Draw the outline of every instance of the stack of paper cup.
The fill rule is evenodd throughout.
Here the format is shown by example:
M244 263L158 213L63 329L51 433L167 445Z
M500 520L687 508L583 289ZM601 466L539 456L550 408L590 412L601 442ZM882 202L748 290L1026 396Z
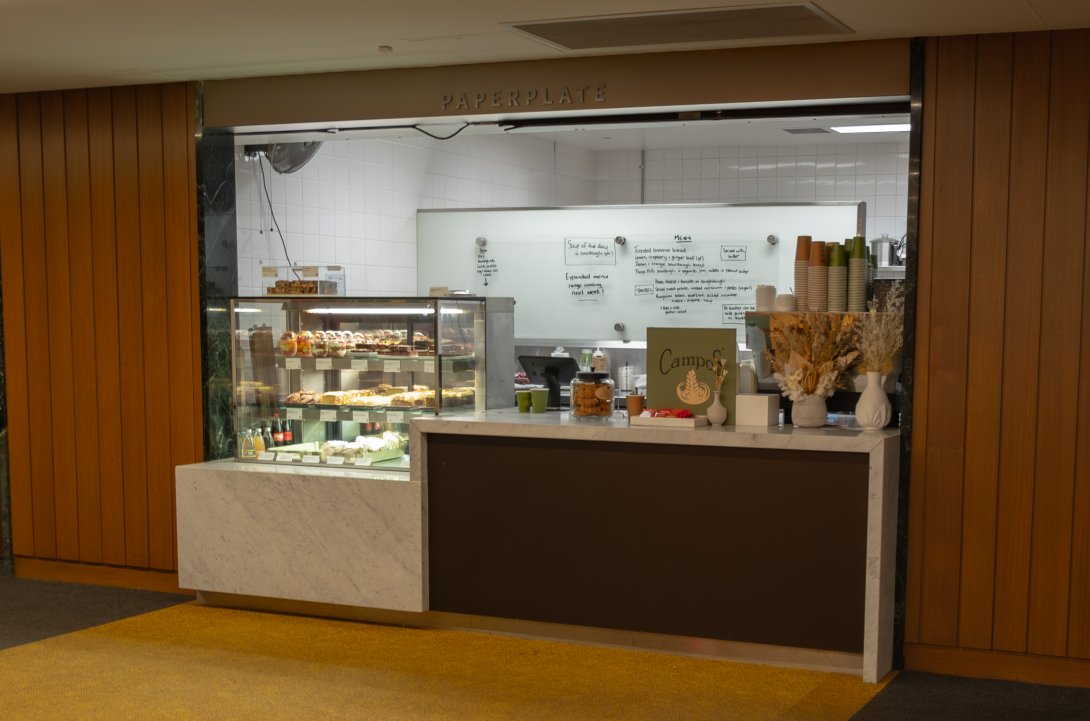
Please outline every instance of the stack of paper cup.
M838 243L829 244L828 272L827 270L828 286L827 298L828 302L828 310L834 312L842 312L846 311L847 295L847 265L843 246Z
M848 312L863 312L867 310L866 304L867 294L867 269L868 263L865 244L858 237L851 240L848 262L847 307Z
M776 290L775 286L769 285L758 285L756 288L756 310L760 312L768 312L773 310L774 301L776 296Z
M808 308L808 279L810 260L811 236L805 235L799 235L797 241L795 267L794 293L796 297L796 309L805 312Z
M807 282L808 292L808 310L812 312L825 312L828 308L828 289L827 285L828 279L825 252L825 242L813 241L811 245L811 251Z

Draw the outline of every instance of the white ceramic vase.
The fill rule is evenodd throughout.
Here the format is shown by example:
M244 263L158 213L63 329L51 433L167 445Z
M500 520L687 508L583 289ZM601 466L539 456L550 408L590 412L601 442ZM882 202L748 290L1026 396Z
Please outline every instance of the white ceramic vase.
M822 395L812 394L792 403L792 426L803 428L817 428L825 425L827 412L826 398Z
M727 415L727 410L721 402L719 392L714 392L712 398L712 402L706 410L706 415L708 420L711 425L721 425L725 422Z
M861 428L865 430L878 430L884 428L890 421L892 413L891 405L882 385L882 377L880 372L867 372L867 385L861 394L855 410L856 419Z

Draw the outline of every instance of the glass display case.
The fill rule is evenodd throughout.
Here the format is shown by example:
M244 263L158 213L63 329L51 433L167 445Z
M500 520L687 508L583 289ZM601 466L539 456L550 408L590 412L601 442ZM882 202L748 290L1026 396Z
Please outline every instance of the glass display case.
M236 298L231 301L236 449L237 461L408 469L409 422L414 415L485 409L485 300L480 298L262 298Z

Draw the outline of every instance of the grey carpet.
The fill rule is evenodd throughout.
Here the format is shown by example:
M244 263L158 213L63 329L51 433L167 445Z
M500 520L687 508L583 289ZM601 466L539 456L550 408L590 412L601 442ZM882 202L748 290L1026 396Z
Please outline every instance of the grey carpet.
M983 680L913 672L902 672L880 693L852 717L853 721L1090 721L1090 689L1081 689L989 680Z
M192 596L86 585L19 579L0 575L0 649L7 648L98 625L193 600Z

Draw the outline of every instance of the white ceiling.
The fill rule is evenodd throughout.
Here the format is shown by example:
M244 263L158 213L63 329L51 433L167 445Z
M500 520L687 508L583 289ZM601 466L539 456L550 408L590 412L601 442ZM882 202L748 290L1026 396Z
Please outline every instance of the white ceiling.
M1090 27L1090 0L818 0L816 5L854 31L852 35L806 39L778 38L762 42L659 46L575 52L560 50L508 29L508 23L686 9L771 4L744 0L713 0L705 5L689 0L552 0L548 3L519 0L474 0L465 4L438 0L381 3L356 0L265 0L259 3L236 0L0 0L0 93L186 80L554 58L570 56L766 44Z

